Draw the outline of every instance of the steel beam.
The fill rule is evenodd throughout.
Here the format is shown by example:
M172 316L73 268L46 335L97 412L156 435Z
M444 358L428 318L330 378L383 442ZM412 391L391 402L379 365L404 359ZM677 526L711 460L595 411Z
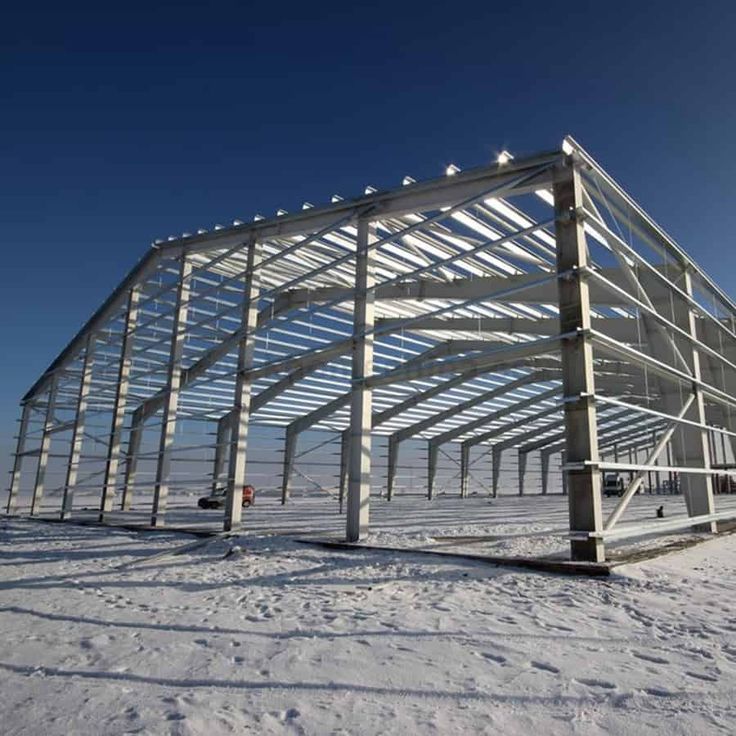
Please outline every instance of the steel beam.
M614 510L607 519L604 525L604 530L608 531L616 524L624 512L633 496L642 484L645 472L639 471L634 478L629 484ZM672 422L660 436L653 449L645 461L645 465L651 465L656 462L678 426L677 422ZM685 415L696 398L696 394L691 394L686 400L678 416L680 418Z
M374 193L354 200L342 200L327 206L307 209L296 213L279 216L200 235L177 239L161 246L165 254L178 255L184 252L191 254L227 248L253 236L261 243L272 238L283 238L317 231L334 223L346 215L356 219L369 212L372 219L377 220L454 205L466 198L478 196L492 188L498 197L504 187L510 187L524 175L529 174L524 183L510 190L517 192L529 192L549 185L551 179L549 166L560 158L559 150L535 156L516 160L506 165L481 167L462 172L452 177L443 177L402 187L395 190Z
M651 431L651 425L644 429L638 432L632 432L630 428L624 431L615 432L610 428L606 428L602 422L599 427L599 452L601 452L606 448L612 447L617 457L618 449L618 442L623 435L628 439L649 435ZM542 466L549 468L549 460L552 455L559 453L564 453L565 445L564 441L549 445L545 444L542 441L520 448L520 451L530 452L539 448ZM543 490L545 480L543 477Z
M556 387L544 391L484 416L471 421L433 437L431 441L438 446L454 440L461 436L498 421L502 421L508 416L559 396L560 388ZM510 426L518 426L522 423L533 421L533 419L527 416ZM479 436L489 438L496 436L497 428ZM470 439L469 444L473 445L486 440L477 440L477 436ZM547 414L561 409L556 405L547 410ZM508 429L501 429L502 433Z
M24 397L24 402L40 393L46 386L53 374L64 367L69 360L73 359L84 346L87 336L91 332L101 330L114 314L126 300L129 292L132 287L143 282L157 269L162 257L159 247L153 245L143 258L136 264L103 304L93 315L29 390Z
M476 395L439 413L401 429L395 433L397 442L401 442L426 430L439 425L443 422L476 406L487 402L523 387L532 384L554 380L558 377L550 372L533 372L529 374Z
M497 333L513 335L522 334L548 336L559 334L559 321L555 318L534 319L530 318L506 317L450 317L446 318L429 316L411 323L410 331L445 332ZM618 317L602 317L593 320L594 326L614 338L626 342L638 342L635 320ZM401 329L405 319L399 318L384 318L376 321L377 329L381 332Z
M539 304L556 302L556 286L554 280L540 278L539 273L523 273L509 276L488 276L445 282L429 279L422 279L384 286L379 285L374 288L375 299L379 301L421 301L432 299L466 301L487 298L500 302ZM327 286L314 289L298 289L288 292L289 305L292 309L314 303L349 301L353 296L353 289L342 286ZM607 289L594 285L595 304L626 307L628 300L619 294L613 294ZM619 269L603 269L601 274L614 283L622 281ZM398 323L386 324L386 329L394 329ZM405 329L413 329L408 323ZM418 318L417 323L421 324L422 318ZM405 324L412 318L405 318Z

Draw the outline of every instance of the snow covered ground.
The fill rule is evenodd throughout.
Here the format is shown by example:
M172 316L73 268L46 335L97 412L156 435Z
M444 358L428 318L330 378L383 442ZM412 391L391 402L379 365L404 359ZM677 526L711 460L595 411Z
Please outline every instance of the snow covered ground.
M736 535L726 536L648 562L620 567L607 579L565 577L418 554L363 551L334 552L300 544L290 534L298 524L298 502L277 519L264 502L262 516L246 516L251 532L237 540L214 540L185 554L146 561L146 557L191 541L189 536L170 533L140 533L0 519L0 685L3 734L289 734L464 734L487 733L520 734L706 734L736 732ZM493 518L483 518L484 498L463 505L467 517L456 520L457 501L397 506L392 514L375 504L376 540L392 539L398 522L427 546L445 543L426 536L427 528L453 536L496 533L504 550L518 553L515 535L532 523L528 509L536 502L537 538L550 540L564 523L564 503L559 499L507 499L493 505ZM340 516L324 514L309 523L327 532L342 527ZM631 515L649 519L653 501L642 496Z

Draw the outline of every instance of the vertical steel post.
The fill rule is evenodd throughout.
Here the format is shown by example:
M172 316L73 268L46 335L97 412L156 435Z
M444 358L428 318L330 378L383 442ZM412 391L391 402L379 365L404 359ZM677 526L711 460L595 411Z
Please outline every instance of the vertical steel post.
M246 266L244 294L241 315L241 324L242 336L239 342L238 357L231 439L230 445L228 481L225 510L224 531L230 531L240 527L242 514L242 496L246 475L248 434L252 393L252 382L249 372L253 366L255 349L258 312L258 302L260 275L256 272L260 263L260 248L254 240L248 245Z
M373 372L374 318L374 254L369 249L372 228L367 219L359 219L357 230L353 324L352 379L350 429L349 473L346 533L347 541L356 542L368 533L369 524L372 406L372 389L366 385L366 380Z
M132 505L133 491L135 485L139 453L142 441L144 418L139 408L133 412L131 419L131 427L129 433L123 489L121 503L121 510L127 511L131 509Z
M661 480L660 471L656 469L654 477L656 486L656 492L658 495L661 491ZM657 443L657 437L656 432L652 432L652 442L655 447ZM659 456L655 462L658 466L660 463Z
M709 433L706 427L707 422L703 392L700 385L701 375L701 365L699 353L693 344L691 355L693 376L694 380L692 390L695 395L695 420L702 426L699 430L693 427L691 431L684 433L685 465L700 465L707 470L711 469ZM683 491L689 516L709 515L715 512L713 493L713 479L711 475L686 475ZM694 310L688 307L686 328L693 339L698 340L696 315ZM686 293L690 296L694 297L691 271L685 270L684 276ZM700 531L717 532L716 521L694 527Z
M340 453L339 486L339 513L342 514L344 509L346 491L348 483L349 455L350 445L350 433L349 428L341 432Z
M435 487L438 453L439 447L430 440L428 443L427 476L427 496L428 500L432 500L434 496L434 487Z
M693 378L691 389L695 399L684 419L703 425L707 423L700 380L701 376L701 358L696 346L698 338L698 321L690 304L667 285L645 272L640 277L641 285L656 310L690 335L695 342L687 341L675 333L671 335L644 313L642 317L651 352L656 355L677 357ZM682 424L672 438L670 444L675 465L710 470L710 458L707 427L700 428L692 424ZM689 516L707 515L713 512L712 477L707 474L685 474L679 479ZM670 381L657 378L661 406L667 414L677 415L687 395L683 395L682 388ZM693 294L692 277L687 266L679 263L673 267L669 264L665 272L671 283L676 284L691 297L698 297ZM716 531L715 521L697 527L701 531Z
M138 286L134 286L129 292L117 376L111 424L100 508L99 520L103 522L105 514L112 511L121 456L122 436L132 363L133 335L137 325L139 296L141 291Z
M724 433L720 433L721 444L722 454L722 461L724 465L728 463L728 460L726 446L727 448L726 441L726 436ZM726 426L721 428L726 429Z
M298 434L294 432L288 427L285 434L282 480L281 504L285 505L290 495L290 488L291 478L293 471L296 446L298 438Z
M172 329L170 351L167 368L166 389L166 400L163 408L157 466L151 515L151 525L156 527L163 526L168 497L171 460L171 449L175 435L182 370L181 364L186 337L186 329L191 287L191 274L192 266L186 256L182 256L179 273Z
M524 495L524 488L527 465L528 453L518 453L518 492L519 496Z
M550 460L550 453L543 450L540 454L541 485L541 491L542 495L547 495L548 491Z
M394 493L398 459L399 443L393 434L389 436L388 442L387 479L387 500L392 500Z
M58 389L59 378L58 374L54 374L49 384L48 399L42 433L41 446L39 452L39 457L30 511L31 515L38 514L41 508L44 490L46 470L48 463L51 438L51 431L54 421L54 415Z
M227 455L227 450L231 439L233 427L232 424L232 415L229 413L219 419L217 423L215 452L213 462L212 484L211 489L213 493L221 487L225 470L225 463Z
M461 498L466 498L468 494L469 474L470 462L469 464L470 447L463 442L460 447L460 494Z
M30 402L26 402L22 406L21 416L12 472L7 505L6 509L8 514L14 514L17 510L18 500L20 485L23 456L25 449L26 437L30 418L31 406Z
M492 459L492 494L493 498L497 498L500 478L502 451L494 446L491 453Z
M603 528L600 472L596 466L582 463L599 463L592 342L588 332L591 327L589 286L578 270L588 266L589 258L582 220L583 194L580 173L572 162L557 168L553 190L554 195L560 329L562 334L576 332L576 336L564 340L561 347L567 463L576 466L566 470L569 505L570 531L575 532L600 532ZM576 560L602 561L606 558L602 538L571 539L571 557Z
M77 479L85 428L85 423L88 400L92 379L95 343L97 338L91 333L87 338L78 394L74 424L69 456L67 466L60 518L64 520L70 517L73 507L73 498Z

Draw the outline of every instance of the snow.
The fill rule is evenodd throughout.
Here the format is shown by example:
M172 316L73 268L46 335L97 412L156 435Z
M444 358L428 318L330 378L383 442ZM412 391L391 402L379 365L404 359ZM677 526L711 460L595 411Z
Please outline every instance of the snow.
M569 733L678 734L733 733L736 728L736 616L736 535L719 537L679 552L619 568L606 579L567 577L407 552L333 551L298 543L294 533L304 529L304 510L320 511L307 519L312 532L332 532L343 521L314 499L298 499L280 515L263 497L246 515L249 532L234 539L214 539L192 544L192 536L172 533L143 533L6 519L0 521L0 674L4 734L218 734ZM375 503L375 541L426 547L517 553L527 545L550 550L559 543L564 499L499 499L490 507L486 498L454 500L423 503L407 498L391 513ZM642 496L631 515L648 518L654 501ZM146 558L188 544L181 555ZM533 523L539 545L523 537ZM493 537L477 544L463 537Z

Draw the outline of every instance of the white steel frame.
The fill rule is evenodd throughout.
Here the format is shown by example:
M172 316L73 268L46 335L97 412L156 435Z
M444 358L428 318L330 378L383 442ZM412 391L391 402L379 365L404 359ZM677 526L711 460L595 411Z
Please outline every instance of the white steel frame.
M427 442L427 495L433 498L437 461L446 443L460 443L458 493L465 498L473 479L473 465L489 455L493 458L493 493L498 492L500 460L505 449L518 449L518 493L525 493L527 456L540 453L542 493L548 492L551 457L560 453L569 505L572 559L603 561L606 540L643 532L619 523L647 473L673 472L681 476L688 517L670 526L716 531L716 522L729 514L715 511L713 475L727 475L736 400L736 305L571 137L559 150L462 172L453 166L443 178L418 183L407 177L402 187L383 193L368 187L365 196L266 218L157 242L25 395L6 510L36 515L48 510L47 470L60 459L59 516L73 518L75 489L99 489L99 520L130 510L143 492L152 496L151 525L165 524L168 493L184 488L227 488L223 529L241 527L241 490L256 462L248 448L252 426L285 428L281 501L287 502L298 463L300 437L311 429L339 434L339 509L347 499L346 539L357 542L370 531L371 478L375 478L374 437L387 437L387 500L395 495L400 443L417 437ZM601 496L602 470L628 471L635 474L614 512L604 517ZM605 459L620 446L649 449L644 464ZM175 463L194 465L201 478L190 481L177 474ZM38 458L32 478L22 468L27 458Z

